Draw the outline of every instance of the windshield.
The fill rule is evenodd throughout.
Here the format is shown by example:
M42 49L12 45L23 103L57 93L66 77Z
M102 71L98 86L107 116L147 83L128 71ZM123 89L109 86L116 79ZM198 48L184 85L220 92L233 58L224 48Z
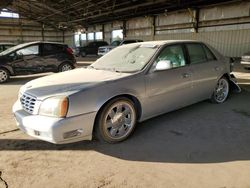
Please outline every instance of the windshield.
M127 45L115 48L115 49L110 52L99 59L94 63L89 67L91 67L96 69L107 70L115 71L120 72L136 72L142 70L144 66L148 63L151 58L156 51L158 49L156 45L132 44L131 45Z
M23 47L27 45L27 43L23 43L25 44L21 44L11 47L4 51L0 53L0 55L5 55L13 51Z

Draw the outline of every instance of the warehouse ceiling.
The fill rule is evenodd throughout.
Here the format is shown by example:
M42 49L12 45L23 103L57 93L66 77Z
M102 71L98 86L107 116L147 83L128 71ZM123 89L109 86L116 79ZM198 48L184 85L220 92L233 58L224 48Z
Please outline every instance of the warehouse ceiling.
M19 13L21 17L25 17L56 28L68 30L69 29L75 29L81 27L87 27L91 25L104 23L116 20L125 20L129 18L140 16L147 16L156 15L161 13L173 11L188 8L197 8L213 4L227 2L231 0L222 0L218 1L214 0L5 0L0 2L0 8L6 8L9 10Z

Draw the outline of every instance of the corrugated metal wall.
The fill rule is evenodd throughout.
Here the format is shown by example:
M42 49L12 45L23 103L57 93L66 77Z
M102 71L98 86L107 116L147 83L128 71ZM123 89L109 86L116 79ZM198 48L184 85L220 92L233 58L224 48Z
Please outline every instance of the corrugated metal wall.
M242 55L244 53L248 51L250 51L250 29L238 29L240 30L216 31L208 31L196 33L172 33L161 35L157 35L155 36L155 40L179 40L184 39L197 40L205 42L209 44L215 48L220 52L226 56L234 57L238 57Z
M70 45L73 45L73 32L65 32L63 35L63 32L45 26L42 32L42 25L36 22L31 21L26 19L4 18L0 18L0 42L11 42L16 44L25 42L38 41L43 41L41 40L59 42L64 42Z
M143 17L131 19L126 21L126 34L125 38L131 38L141 39L145 41L152 40L184 39L200 40L209 44L226 56L237 57L250 50L250 1L243 1L241 2L235 2L227 4L223 4L204 8L199 11L199 26L198 33L196 33L193 27L194 21L192 10L184 10L176 12L162 14L155 17ZM111 24L105 24L105 40L110 42L112 30L116 29L115 24L109 23ZM123 28L122 22L118 22L118 27Z

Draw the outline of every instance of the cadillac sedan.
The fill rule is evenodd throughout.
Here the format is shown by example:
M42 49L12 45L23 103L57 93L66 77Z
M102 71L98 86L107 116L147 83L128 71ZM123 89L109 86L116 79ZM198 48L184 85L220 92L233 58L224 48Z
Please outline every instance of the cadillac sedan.
M227 99L230 87L240 89L231 78L230 71L230 64L224 57L211 47L203 43L195 41L153 41L149 42L136 43L118 47L102 57L95 62L91 66L48 76L31 81L21 87L18 99L12 108L19 128L29 135L46 141L58 144L69 143L84 140L91 140L93 135L101 141L112 143L121 142L131 135L137 123L164 113L175 110L200 101L208 99L215 103L222 103Z

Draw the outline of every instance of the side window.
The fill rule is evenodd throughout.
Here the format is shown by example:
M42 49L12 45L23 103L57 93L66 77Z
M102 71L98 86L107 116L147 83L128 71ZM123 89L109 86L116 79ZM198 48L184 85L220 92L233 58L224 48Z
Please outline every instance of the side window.
M21 49L17 51L16 52L17 55L21 55L25 56L30 55L38 55L39 53L39 46L38 45L34 45L32 46L31 46Z
M207 61L207 58L204 50L202 46L203 45L196 43L198 44L193 43L195 44L186 44L190 59L190 63L193 64L202 63Z
M214 60L216 60L215 55L210 51L212 50L208 49L208 47L204 45L203 45L207 58L209 61Z
M169 46L164 49L163 50L158 57L156 61L158 62L162 60L166 60L170 61L171 64L173 68L178 67L185 66L186 64L183 50L181 45L171 45L173 46Z
M59 45L51 44L43 44L43 55L51 55L59 53L63 51L63 47Z

